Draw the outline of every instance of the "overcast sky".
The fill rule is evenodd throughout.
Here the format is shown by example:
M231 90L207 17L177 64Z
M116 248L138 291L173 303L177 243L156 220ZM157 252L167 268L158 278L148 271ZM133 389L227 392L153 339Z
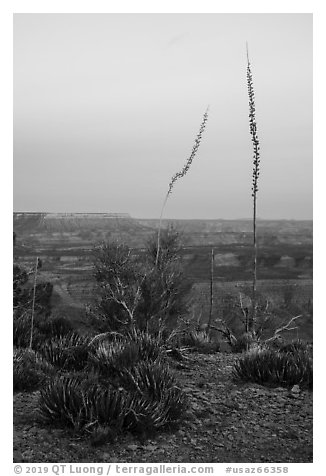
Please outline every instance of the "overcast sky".
M249 132L246 74L246 41L248 41L255 90L258 131L261 147L261 174L258 199L258 216L262 218L312 219L312 14L165 14L15 14L14 19L14 211L79 212L126 212L135 217L158 218L172 175L180 170L189 156L206 107L210 106L208 122L199 151L187 175L176 183L165 210L165 218L249 218L252 213L251 183L252 169L252 150Z

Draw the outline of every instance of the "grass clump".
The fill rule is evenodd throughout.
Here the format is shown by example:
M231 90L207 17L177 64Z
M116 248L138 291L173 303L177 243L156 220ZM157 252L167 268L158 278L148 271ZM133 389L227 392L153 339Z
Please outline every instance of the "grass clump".
M257 341L251 333L246 333L246 332L242 334L237 336L233 336L228 340L232 353L242 353L257 345Z
M182 345L189 347L194 351L205 354L218 352L220 349L220 345L218 341L213 341L209 335L204 331L193 331L187 333L182 336Z
M63 336L73 334L73 326L69 320L62 316L56 316L36 315L34 319L33 332L33 343L32 347L34 350L38 350L43 346L44 342L56 338L58 339ZM13 345L17 347L25 348L30 347L31 320L30 312L19 312L15 311L13 318Z
M312 346L306 342L303 341L299 339L289 342L285 342L282 340L274 340L269 346L272 350L276 350L282 353L289 353L294 354L298 352L307 352L312 355Z
M50 339L54 337L58 338L62 336L68 335L74 332L74 327L70 320L66 317L62 315L58 314L57 315L43 316L40 318L36 319L35 324L40 334L42 335L43 339Z
M30 316L27 314L20 314L16 312L13 317L13 345L18 348L25 348L29 346L29 341L28 336L29 338L30 324Z
M298 385L302 388L312 389L313 381L313 372L312 359L308 352L300 350L292 352L281 352L266 348L256 348L246 353L234 364L233 375L235 379L249 382L253 382L268 386L278 386L291 387L294 385Z

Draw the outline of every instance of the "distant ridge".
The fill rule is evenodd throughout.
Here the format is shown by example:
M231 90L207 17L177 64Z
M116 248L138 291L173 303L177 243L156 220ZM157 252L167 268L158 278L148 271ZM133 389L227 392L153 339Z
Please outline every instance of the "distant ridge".
M83 218L121 218L135 220L141 222L160 222L159 218L155 217L148 218L132 217L129 213L119 212L49 212L45 211L33 212L17 211L13 213L14 219L20 217L29 217L58 218L56 219L65 218L70 219L74 217ZM236 223L237 222L252 222L252 218L248 217L228 218L169 218L167 217L162 220L163 223L172 222L216 222ZM302 223L312 223L313 219L305 218L307 219L283 218L269 218L257 217L258 222L275 223L279 222L282 223L289 223L293 222Z
M74 213L61 212L57 213L39 212L13 212L13 230L23 242L39 246L41 242L45 246L61 246L64 241L65 246L88 246L96 242L118 240L134 247L142 247L157 230L160 223L160 219L147 219L133 218L127 213L108 212L84 213L80 212ZM187 246L200 246L241 245L251 246L252 240L252 220L192 219L163 219L162 224L163 229L172 224L181 233ZM278 244L301 244L311 245L313 237L313 230L312 221L278 220L258 220L259 242L267 246L274 246Z

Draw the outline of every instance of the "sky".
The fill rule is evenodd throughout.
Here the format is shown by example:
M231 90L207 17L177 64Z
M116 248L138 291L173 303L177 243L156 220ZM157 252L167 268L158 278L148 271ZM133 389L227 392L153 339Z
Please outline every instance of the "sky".
M236 219L252 217L252 146L249 132L246 72L246 43L248 41L255 93L256 115L261 151L261 164L257 208L258 217L268 219L312 219L313 180L312 93L312 14L203 14L149 14L90 14L20 13L14 15L14 132L13 163L14 211L77 212L123 212L137 218L158 218L172 176L182 168L190 154L205 111L209 104L208 122L197 154L186 176L177 181L164 211L164 218Z

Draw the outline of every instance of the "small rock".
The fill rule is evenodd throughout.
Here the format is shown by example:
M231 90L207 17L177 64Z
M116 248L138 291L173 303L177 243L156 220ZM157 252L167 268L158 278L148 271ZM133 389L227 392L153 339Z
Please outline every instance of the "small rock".
M162 444L158 446L160 447L160 449L166 450L170 449L170 445L168 444Z
M183 392L188 393L193 393L194 389L191 387L183 387Z
M134 444L130 444L132 445L129 445L125 448L128 450L132 451L136 451L138 449L138 445Z
M121 461L117 458L115 458L111 456L107 453L104 453L101 458L103 462L110 463L118 463Z
M300 389L299 385L294 385L291 390L291 392L296 394L300 393Z
M155 451L157 448L157 446L149 444L149 445L142 447L147 451Z

